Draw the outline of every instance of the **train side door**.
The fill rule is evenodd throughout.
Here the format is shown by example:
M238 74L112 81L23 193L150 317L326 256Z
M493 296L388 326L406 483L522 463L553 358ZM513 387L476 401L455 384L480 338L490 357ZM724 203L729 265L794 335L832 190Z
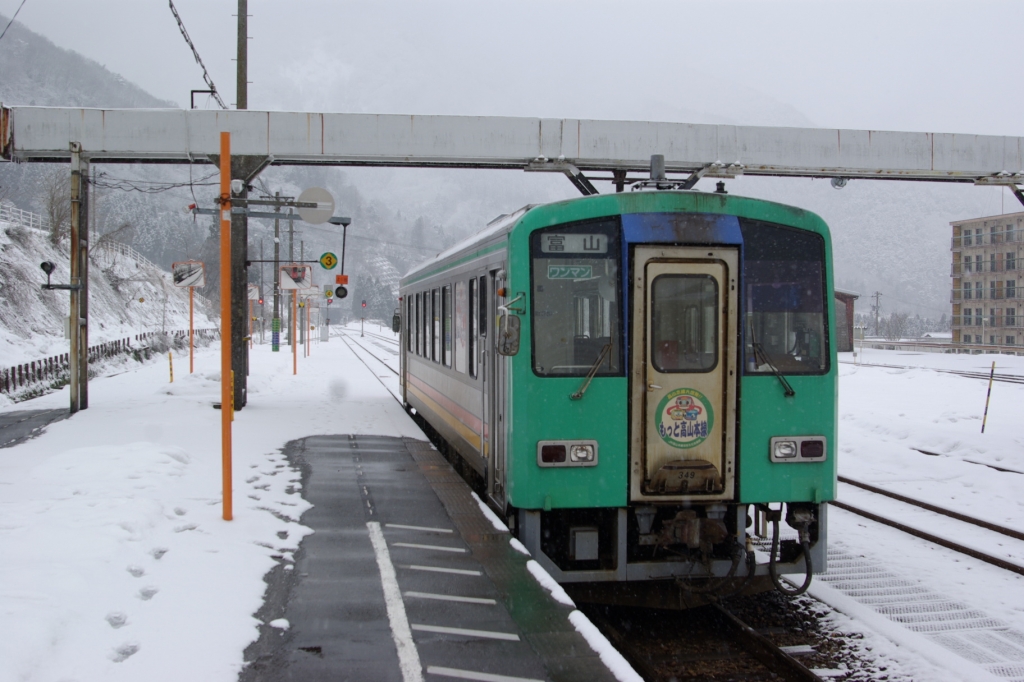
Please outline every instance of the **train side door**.
M487 288L488 314L486 322L487 344L486 376L487 380L485 390L487 406L485 426L487 447L489 452L487 485L490 498L500 508L504 509L506 501L505 479L506 471L505 430L505 388L507 364L504 357L498 354L495 349L496 337L495 322L502 300L498 293L503 284L499 270L491 270L487 277Z
M737 300L738 250L729 248L659 247L636 247L633 265L633 336L631 366L633 406L631 422L631 464L630 491L632 500L661 501L723 500L733 498L735 490L735 406L738 305Z

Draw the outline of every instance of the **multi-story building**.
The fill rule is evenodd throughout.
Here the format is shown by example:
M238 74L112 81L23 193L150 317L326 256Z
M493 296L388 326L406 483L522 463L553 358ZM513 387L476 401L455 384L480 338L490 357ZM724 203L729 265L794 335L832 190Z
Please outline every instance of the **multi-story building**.
M1024 272L1024 264L1021 260L1024 243L1024 212L952 222L952 331L954 344L1017 346L1024 344L1024 322L1021 318L1021 307L1024 296L1021 285L1021 276Z

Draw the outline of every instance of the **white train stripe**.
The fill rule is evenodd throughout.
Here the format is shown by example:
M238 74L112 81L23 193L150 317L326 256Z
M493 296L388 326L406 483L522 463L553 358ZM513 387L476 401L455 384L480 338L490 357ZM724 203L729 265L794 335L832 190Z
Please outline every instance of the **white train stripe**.
M442 528L425 527L409 525L387 523L384 525L388 528L392 528L406 530L413 530L426 532L445 533L451 534L454 530Z
M425 670L428 674L444 676L461 679L472 680L480 682L544 682L534 678L526 678L487 673L434 666L430 666Z
M397 542L392 542L391 547L401 547L418 549L442 551L456 553L467 553L466 549L462 548L439 546L421 544Z
M412 630L445 634L460 635L508 641L521 641L517 634L488 631L438 626L415 624L411 624Z
M479 571L474 570L456 569L416 565L410 565L405 568L413 570L447 573L461 575L476 576L480 576L483 574Z
M412 591L408 591L403 593L405 597L440 600L466 603L490 605L496 605L496 600L487 598L477 598L460 596L429 593Z

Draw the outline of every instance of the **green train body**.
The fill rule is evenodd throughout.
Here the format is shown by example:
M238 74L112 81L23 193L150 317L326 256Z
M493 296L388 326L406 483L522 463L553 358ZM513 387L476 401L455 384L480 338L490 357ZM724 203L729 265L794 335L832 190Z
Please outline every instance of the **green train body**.
M523 209L493 222L482 232L413 270L401 281L403 399L475 473L481 489L537 559L559 582L576 585L578 595L615 601L615 587L644 580L679 592L681 604L712 589L753 589L770 575L825 570L826 504L836 493L837 368L832 332L836 328L829 229L818 216L793 207L725 194L688 191L642 191L588 197ZM782 520L800 534L758 562L751 546L768 521ZM647 600L662 605L664 591Z

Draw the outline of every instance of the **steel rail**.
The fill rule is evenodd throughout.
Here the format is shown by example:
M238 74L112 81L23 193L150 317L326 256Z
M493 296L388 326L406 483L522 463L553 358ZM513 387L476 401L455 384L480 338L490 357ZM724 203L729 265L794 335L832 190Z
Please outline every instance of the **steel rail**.
M853 480L843 476L837 476L840 482L855 486L876 494L884 496L942 515L973 525L1019 540L1024 541L1024 533L970 516L939 507L928 503L885 490L869 484Z
M1024 566L1019 565L940 537L868 511L847 503L833 500L830 504L878 523L889 526L898 530L984 562L1015 573L1019 575L1024 575Z
M955 370L939 368L934 368L914 366L904 366L874 363L857 363L843 360L840 364L893 369L920 369L951 374L968 378L979 378L987 381L990 376L988 372L972 372L961 370ZM1009 374L994 374L994 380L1002 382L1024 384L1024 376Z
M353 343L366 353L383 365L397 376L399 372L389 365L388 362L378 356L369 350L362 344L351 338L351 336L344 332L342 332L342 339L349 345Z

